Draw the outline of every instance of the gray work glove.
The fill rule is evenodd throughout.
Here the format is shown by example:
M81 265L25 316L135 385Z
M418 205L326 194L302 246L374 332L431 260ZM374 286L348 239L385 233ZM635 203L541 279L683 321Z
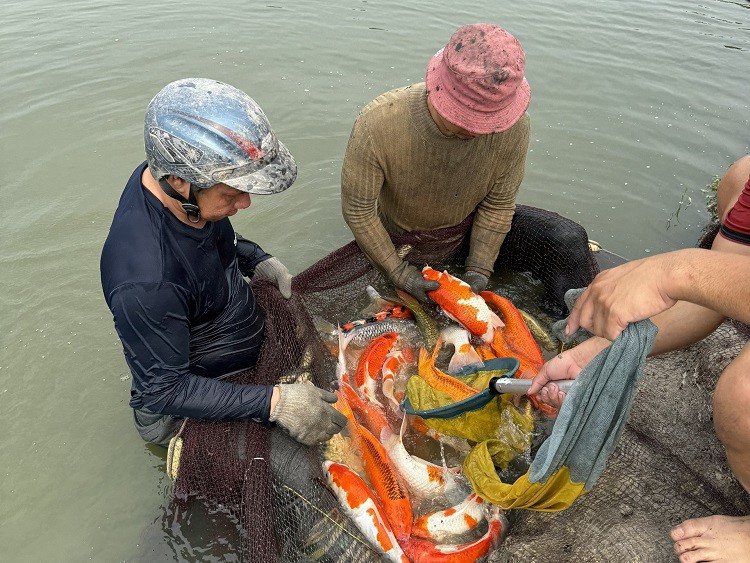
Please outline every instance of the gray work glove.
M287 268L283 265L279 259L272 257L257 264L254 272L253 279L265 280L269 280L275 283L283 297L287 299L291 298L291 286L292 276Z
M476 294L478 294L486 289L488 282L488 277L478 272L470 270L467 270L464 274L461 279L471 286L472 291Z
M405 280L400 284L395 284L401 289L407 292L421 302L429 302L430 299L426 292L438 289L441 285L436 281L432 281L424 279L420 270L413 266L409 265L406 270L406 275L401 279Z
M321 444L327 441L334 435L341 431L347 425L347 418L331 405L337 401L337 395L310 384L279 384L279 399L270 417L270 421L276 422L285 428L292 438L305 445L310 446Z

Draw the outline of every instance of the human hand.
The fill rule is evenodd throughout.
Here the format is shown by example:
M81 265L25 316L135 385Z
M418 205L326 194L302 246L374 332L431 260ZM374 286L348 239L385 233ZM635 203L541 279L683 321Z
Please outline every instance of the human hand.
M561 406L566 394L560 391L554 381L576 379L584 367L602 350L611 343L605 339L594 337L573 348L559 354L544 364L534 378L527 394L531 395L535 394L539 400L557 409Z
M677 301L670 296L670 280L678 261L670 254L663 254L627 263L599 274L577 301L569 317L565 334L573 334L579 327L583 327L596 335L613 340L631 323L652 317L672 307Z
M281 384L277 386L279 393L278 401L270 416L270 421L278 423L286 429L292 438L305 445L310 446L321 444L327 441L334 435L341 431L347 425L347 418L332 406L338 399L335 394L310 384Z
M478 294L486 289L488 282L488 277L478 272L470 270L467 270L464 274L461 279L467 283L470 286L473 293Z
M430 302L427 292L437 290L441 285L436 281L425 280L420 270L410 264L407 268L403 283L396 285L414 297L421 302Z
M283 297L287 299L291 298L291 286L292 276L287 268L283 265L279 259L272 257L263 261L256 265L253 279L269 280L275 283Z

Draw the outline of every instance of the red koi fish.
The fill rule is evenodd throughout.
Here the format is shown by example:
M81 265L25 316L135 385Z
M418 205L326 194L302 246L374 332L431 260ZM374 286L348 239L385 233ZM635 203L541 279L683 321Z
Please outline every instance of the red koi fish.
M352 471L346 465L327 461L322 465L326 474L329 487L336 496L347 514L366 538L385 555L388 560L395 563L408 563L408 560L398 543L393 532L372 492L359 475Z
M460 545L440 544L435 544L423 539L412 538L405 542L401 542L402 547L409 558L414 563L472 563L487 555L490 551L501 539L504 527L502 511L497 507L493 507L487 534L474 541Z
M506 325L501 331L497 331L492 346L493 351L499 356L513 356L519 359L520 365L516 377L524 379L533 378L538 372L544 362L540 349L517 308L507 299L492 292L484 291L479 295L492 307L496 308L503 315ZM534 406L547 415L554 415L558 410L538 401L535 395L529 397Z
M370 431L358 424L348 403L341 393L337 391L338 401L334 406L349 419L352 438L357 448L361 450L364 469L396 537L400 542L408 539L412 527L413 519L411 503L409 496L397 477L385 449L373 435Z
M544 361L541 351L517 308L507 299L489 291L485 291L480 294L486 303L500 312L505 323L502 333L506 344L517 357L523 356L530 364L538 369L543 365Z
M456 538L474 529L485 517L486 506L484 502L476 493L472 493L464 501L453 507L426 515L415 521L412 531L412 536L429 539L440 542L446 542Z
M364 396L373 401L377 401L376 394L377 385L383 365L385 361L386 357L393 347L398 337L397 333L387 333L372 340L360 357L359 360L355 378L356 387Z
M444 373L435 367L434 363L436 355L439 351L441 342L439 339L431 357L423 347L420 351L418 370L419 376L427 382L430 386L451 396L456 402L470 397L477 394L479 391L457 379Z
M393 433L388 422L385 411L380 403L370 401L366 398L361 398L350 385L343 383L341 386L341 391L352 410L358 422L366 428L382 443L385 439L390 437Z

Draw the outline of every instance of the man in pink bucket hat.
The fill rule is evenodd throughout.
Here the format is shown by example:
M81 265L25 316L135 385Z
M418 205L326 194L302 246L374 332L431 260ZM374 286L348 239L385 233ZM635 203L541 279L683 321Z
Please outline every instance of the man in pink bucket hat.
M518 41L502 28L489 24L474 24L458 28L444 48L437 52L428 64L426 82L394 90L381 95L363 109L354 125L345 155L342 172L342 207L344 216L362 250L374 265L398 287L421 299L426 299L425 292L436 288L437 283L424 280L419 269L399 256L389 236L396 233L432 231L464 225L466 229L454 235L455 240L445 240L446 253L459 248L470 227L470 244L463 277L477 292L485 288L514 213L516 196L523 177L529 141L529 118L526 112L530 97L530 88L524 77L525 54Z

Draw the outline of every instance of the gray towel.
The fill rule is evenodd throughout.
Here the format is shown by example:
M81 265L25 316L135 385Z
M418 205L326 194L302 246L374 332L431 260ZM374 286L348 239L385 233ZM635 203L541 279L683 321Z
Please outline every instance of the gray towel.
M569 467L572 482L585 482L585 489L589 490L599 477L623 430L632 405L647 356L651 350L658 330L649 319L629 324L611 345L597 355L581 372L562 405L551 435L541 446L530 468L529 475L530 482L543 482L563 465ZM584 290L570 290L565 294L565 299L570 308ZM565 321L559 321L562 325L564 331Z

